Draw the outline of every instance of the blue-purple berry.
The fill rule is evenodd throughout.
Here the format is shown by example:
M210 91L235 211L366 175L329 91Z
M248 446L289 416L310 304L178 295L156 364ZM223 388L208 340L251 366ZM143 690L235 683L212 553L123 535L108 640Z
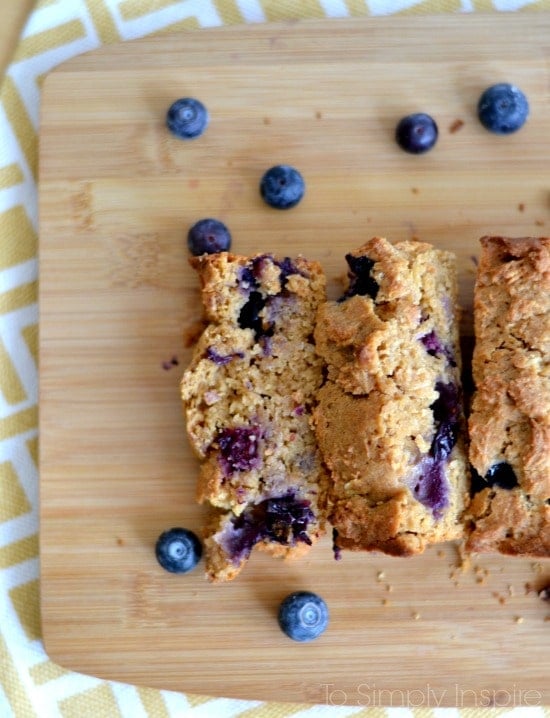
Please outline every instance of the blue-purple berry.
M201 559L202 553L202 544L195 533L187 529L176 527L163 532L156 541L155 550L156 557L160 565L166 570L172 573L186 573L194 569Z
M292 166L281 164L272 167L265 172L260 182L260 193L265 202L270 206L277 209L289 209L300 203L305 191L305 183L302 176L299 171Z
M287 596L280 605L278 615L278 620L281 630L290 638L299 642L307 642L316 639L327 629L329 621L329 612L326 603L319 595L309 591L296 591Z
M430 407L433 414L435 429L434 435L428 456L423 459L419 479L414 489L415 498L424 505L432 510L435 517L440 517L443 510L449 504L448 489L448 484L444 468L458 439L461 408L459 390L458 386L452 382L446 383L438 381L435 388L438 393L438 397Z
M231 236L229 231L225 224L218 220L211 218L206 218L198 221L189 229L187 239L189 251L194 256L199 256L205 254L211 254L226 251L228 251L231 245Z
M356 295L367 296L375 300L379 289L377 281L372 277L371 272L374 266L374 260L365 255L357 256L350 253L344 256L349 267L348 275L349 281L349 285L344 295L337 301L341 302Z
M404 151L414 154L421 154L426 152L433 148L437 141L438 137L438 128L436 123L432 117L425 113L414 113L404 117L398 122L395 133L395 138L397 143Z
M239 313L238 322L239 326L244 329L249 328L254 331L255 339L258 340L264 336L272 336L274 330L273 323L265 322L260 315L267 302L267 298L257 291L252 291L249 295L248 301L244 304Z
M513 468L508 462L502 461L491 466L485 476L485 480L491 487L496 486L508 490L518 486L518 480Z
M209 122L209 115L205 106L198 100L194 98L187 97L176 100L169 108L166 117L166 124L168 128L173 134L182 139L193 139L203 134Z
M479 120L486 129L494 133L504 135L513 133L520 129L526 121L529 114L529 105L526 97L522 91L517 87L508 83L498 83L486 89L479 98L477 110Z
M518 482L517 477L511 465L505 461L501 461L492 465L483 478L472 465L471 470L471 480L470 493L472 496L480 492L485 489L496 487L507 490L510 490L518 486Z
M264 540L287 546L292 546L302 542L310 546L312 542L307 533L308 528L315 518L309 501L290 493L284 496L266 499L245 509L240 515L233 518L231 524L231 531L227 533L224 542L224 549L231 558L235 564L248 557L255 545Z
M245 471L249 471L260 466L261 460L259 453L259 441L261 437L261 433L258 427L254 426L239 426L235 427L229 427L221 430L218 435L217 440L220 452L220 462L226 476L229 476L235 472Z

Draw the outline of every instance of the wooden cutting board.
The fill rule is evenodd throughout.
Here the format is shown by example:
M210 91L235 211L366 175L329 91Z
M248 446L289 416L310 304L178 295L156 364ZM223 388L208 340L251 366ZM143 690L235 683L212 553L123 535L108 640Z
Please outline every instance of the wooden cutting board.
M464 336L471 334L471 297L479 237L489 232L516 236L549 233L550 16L533 13L519 15L402 17L264 25L166 35L109 47L67 62L47 77L43 93L40 162L40 425L42 612L44 640L50 657L67 668L111 679L203 694L350 705L537 705L550 702L548 608L533 590L550 578L549 563L493 556L475 557L462 571L456 545L445 545L408 560L354 553L335 563L328 536L302 562L284 563L258 554L233 584L210 586L199 570L184 577L166 574L154 561L154 541L164 529L180 525L199 531L205 513L193 502L197 465L186 442L177 384L190 355L189 341L201 313L197 280L187 264L186 229L199 218L213 215L229 224L237 253L303 254L324 263L333 297L344 270L343 254L377 233L395 241L417 237L458 253ZM474 109L481 90L499 80L519 84L531 101L531 117L521 132L506 138L490 135L477 122ZM296 588L318 591L332 612L330 630L313 644L295 644L280 632L275 618L280 599ZM292 163L304 174L308 190L302 203L286 213L266 208L258 194L259 177L270 165ZM179 96L198 96L210 110L211 124L202 138L185 143L169 135L163 123L168 105ZM423 157L408 155L397 148L392 137L398 118L413 111L431 112L441 128L437 146Z

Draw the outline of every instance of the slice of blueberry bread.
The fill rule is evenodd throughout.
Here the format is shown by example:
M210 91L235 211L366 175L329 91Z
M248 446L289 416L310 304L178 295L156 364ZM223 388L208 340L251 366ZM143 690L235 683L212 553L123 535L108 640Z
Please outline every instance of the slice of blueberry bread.
M473 359L473 376L475 387L469 423L470 444L469 457L474 470L472 486L473 497L469 513L471 530L466 545L473 552L495 551L513 555L550 556L550 238L523 238L483 237L481 241L481 253L474 294L475 345Z
M315 334L317 351L327 364L327 380L319 392L314 418L319 447L331 474L329 493L329 519L334 527L335 549L373 550L395 555L408 555L422 552L429 543L461 538L463 531L462 517L468 495L468 478L463 436L464 423L461 396L456 273L454 256L424 243L409 241L393 245L377 236L346 256L349 267L349 285L341 299L323 304L319 310Z
M322 383L322 360L316 354L313 339L314 321L318 307L325 299L325 278L319 264L302 258L279 260L268 254L245 258L224 252L195 258L190 261L200 276L203 301L209 323L195 347L193 358L180 383L189 439L196 454L202 460L198 485L198 500L213 506L212 517L205 534L206 573L211 581L231 580L241 571L255 546L277 556L299 556L324 533L326 476L311 424L311 414L316 393Z

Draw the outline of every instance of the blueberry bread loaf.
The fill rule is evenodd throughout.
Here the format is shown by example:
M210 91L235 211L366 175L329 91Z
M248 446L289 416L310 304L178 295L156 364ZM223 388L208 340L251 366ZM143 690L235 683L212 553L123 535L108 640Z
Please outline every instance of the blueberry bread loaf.
M493 551L514 555L550 556L550 238L523 238L483 237L481 241L481 253L474 295L475 348L473 358L473 376L475 387L469 423L470 444L469 457L474 470L472 486L473 497L469 512L471 528L466 546L474 552Z
M240 572L255 546L277 556L300 556L322 535L324 528L326 477L311 424L312 405L322 380L322 362L315 352L313 341L314 320L318 307L325 299L325 278L319 264L300 258L279 260L268 254L245 258L224 252L191 259L200 277L208 325L196 345L192 361L181 381L181 393L186 417L187 431L192 447L202 461L198 486L198 501L208 503L214 510L205 537L206 571L210 581L231 580Z
M422 552L428 544L462 537L462 516L468 496L467 468L463 438L457 306L457 283L454 256L424 243L408 241L393 245L383 238L374 238L345 257L349 266L349 286L339 301L329 301L320 307L315 334L317 350L327 364L327 379L318 395L318 404L313 413L320 450L331 475L328 497L329 519L334 526L335 549L374 550L394 555L409 555Z

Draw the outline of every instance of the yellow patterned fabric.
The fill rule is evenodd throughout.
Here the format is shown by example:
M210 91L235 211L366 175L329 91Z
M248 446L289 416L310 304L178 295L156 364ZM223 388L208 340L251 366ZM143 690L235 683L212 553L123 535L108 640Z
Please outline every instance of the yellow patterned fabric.
M63 718L173 718L177 716L246 716L250 718L273 718L283 716L366 716L370 718L391 714L392 710L357 706L295 706L195 696L120 684L69 672L49 661L42 644L39 614L38 439L37 374L38 351L37 166L41 85L43 76L64 60L105 44L134 39L158 31L184 29L189 32L216 25L274 21L293 18L336 17L401 13L550 10L550 0L535 2L516 0L303 0L38 0L2 82L0 93L0 538L0 718L47 718L57 716ZM424 718L433 713L430 707L407 709L407 715ZM529 708L533 716L550 718L550 708ZM450 711L455 715L472 716L472 710ZM502 715L511 711L504 709L491 712ZM483 716L488 711L480 709L473 714Z

